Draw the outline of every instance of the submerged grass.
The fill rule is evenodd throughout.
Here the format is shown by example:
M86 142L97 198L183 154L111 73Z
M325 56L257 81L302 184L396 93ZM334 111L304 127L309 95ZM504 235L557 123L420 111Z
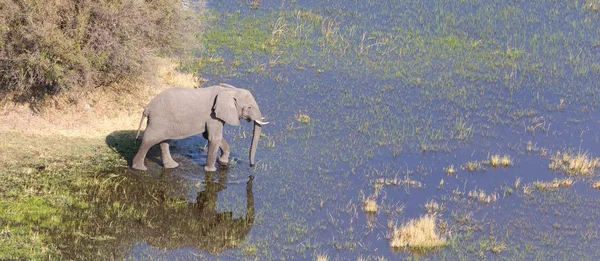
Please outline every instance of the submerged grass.
M84 194L80 193L82 189L90 185L89 181L98 175L127 164L119 155L109 150L101 139L72 138L59 136L45 137L41 142L39 136L12 132L2 132L0 146L4 175L0 175L0 181L3 185L0 191L0 227L4 228L4 236L0 236L0 259L38 259L63 256L65 252L57 235L77 233L72 226L71 214L75 211L88 208L91 203Z
M470 199L479 201L479 202L488 204L494 202L498 201L498 194L494 192L492 193L487 193L483 190L479 189L475 189L468 192L468 198Z
M534 182L530 185L538 191L542 191L550 189L562 188L566 188L570 187L575 183L574 179L570 178L564 178L562 179L552 179L554 180L548 182L540 181L538 181ZM530 191L530 188L525 188L524 186L524 191Z

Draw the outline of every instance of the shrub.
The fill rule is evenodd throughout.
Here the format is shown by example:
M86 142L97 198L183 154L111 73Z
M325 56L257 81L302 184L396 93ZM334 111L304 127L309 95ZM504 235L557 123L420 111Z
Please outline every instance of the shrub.
M192 37L189 33L189 27L198 25L198 21L188 8L184 8L181 0L48 0L44 1L26 0L6 0L0 2L0 92L4 94L13 93L22 101L35 102L43 97L65 91L75 92L88 90L93 87L106 86L112 83L138 79L150 68L152 57L158 53L170 53L181 52Z

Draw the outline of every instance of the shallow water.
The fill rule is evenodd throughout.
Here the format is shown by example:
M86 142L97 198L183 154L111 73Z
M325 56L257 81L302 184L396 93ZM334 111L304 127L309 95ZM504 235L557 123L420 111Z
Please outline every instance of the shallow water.
M390 249L388 223L400 224L426 214L424 204L433 199L444 206L437 218L447 224L444 233L451 245L438 251L417 256L426 259L594 259L598 258L599 192L590 186L597 176L577 178L573 187L523 193L523 185L567 176L549 169L549 157L568 150L587 152L594 157L600 154L598 106L600 99L597 84L600 74L600 18L600 13L588 5L593 1L508 2L500 1L349 1L259 1L255 10L245 1L208 1L214 27L207 30L204 49L198 51L200 74L210 81L205 86L223 82L251 90L268 120L257 154L257 167L249 168L247 156L251 135L251 124L224 128L236 163L221 171L219 184L228 188L216 192L216 213L230 213L233 220L248 217L246 182L253 175L252 195L255 217L249 229L227 247L207 252L200 244L194 229L144 231L122 243L124 257L162 259L211 258L232 259L316 259L316 255L326 255L331 259L384 258L388 260L416 257L412 252ZM168 175L184 185L168 198L184 198L193 210L199 192L206 191L205 152L200 149L206 143L200 136L173 142L174 159L182 164ZM384 185L376 199L380 209L374 216L361 211L363 199L375 194L375 185L379 179L389 182L408 179L420 182L421 186ZM460 168L469 161L489 159L492 154L509 155L514 163L509 168L487 166L473 173ZM188 245L154 245L161 233L188 239ZM477 189L499 196L496 202L482 203L468 197L468 192ZM165 177L160 165L149 162L150 175ZM459 172L449 177L443 169L453 164ZM296 118L301 114L310 116L310 123L303 123ZM521 177L521 187L507 193ZM541 150L527 151L529 141ZM175 226L185 220L172 220ZM227 230L216 226L213 231Z

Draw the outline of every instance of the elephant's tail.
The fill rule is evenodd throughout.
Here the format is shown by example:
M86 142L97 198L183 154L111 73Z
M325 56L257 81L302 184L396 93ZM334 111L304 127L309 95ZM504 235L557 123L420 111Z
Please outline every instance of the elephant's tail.
M136 136L136 140L138 139L140 132L142 124L143 124L144 118L148 117L148 114L147 109L144 109L144 111L141 118L137 132Z

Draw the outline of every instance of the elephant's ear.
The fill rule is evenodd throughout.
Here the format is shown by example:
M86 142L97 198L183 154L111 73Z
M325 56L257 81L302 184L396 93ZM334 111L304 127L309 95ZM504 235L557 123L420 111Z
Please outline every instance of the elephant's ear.
M234 91L225 91L217 95L215 103L213 108L216 117L222 120L231 125L235 126L239 126L240 122L239 117L236 106L236 101L234 98Z

